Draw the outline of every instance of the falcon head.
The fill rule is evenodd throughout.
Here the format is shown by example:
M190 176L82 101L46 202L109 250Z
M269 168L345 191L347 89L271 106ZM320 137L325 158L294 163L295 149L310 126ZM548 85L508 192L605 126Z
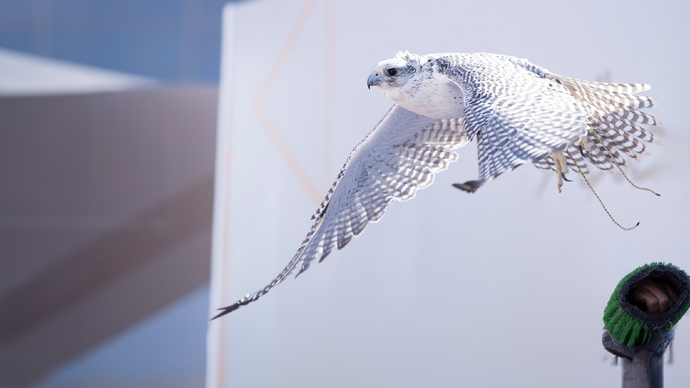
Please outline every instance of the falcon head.
M405 85L408 81L416 76L420 71L422 64L419 56L406 51L404 52L398 52L394 58L379 62L373 69L367 80L368 89L372 86L378 86L386 92L392 89L399 88Z

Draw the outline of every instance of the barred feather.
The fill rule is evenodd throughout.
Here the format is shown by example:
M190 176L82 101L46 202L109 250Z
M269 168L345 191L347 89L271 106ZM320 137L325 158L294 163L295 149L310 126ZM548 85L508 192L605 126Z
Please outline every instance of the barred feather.
M589 150L586 154L587 160L596 167L603 170L610 170L614 167L614 163L620 166L627 166L622 154L636 160L647 150L643 142L654 142L654 135L641 125L655 126L661 123L653 116L638 109L654 106L654 100L647 96L637 96L632 94L648 90L651 86L644 84L615 84L584 81L553 75L549 77L557 80L570 90L574 97L584 102L591 116L590 131L595 131L598 136L590 132L585 140ZM544 163L539 166L544 168Z
M364 230L369 223L378 221L392 201L405 201L414 197L417 191L433 183L434 175L444 170L458 157L452 150L460 147L468 142L465 132L462 118L454 119L435 120L394 106L364 140L357 145L351 154L313 217L315 222L297 252L286 266L273 281L260 290L248 295L222 310L218 317L259 299L298 268L298 275L306 270L314 260L323 261L335 248L341 249Z
M614 166L611 161L611 160L603 146L591 133L585 138L585 142L587 146L587 150L585 154L588 161L594 166L601 170L606 170L604 171L612 170Z

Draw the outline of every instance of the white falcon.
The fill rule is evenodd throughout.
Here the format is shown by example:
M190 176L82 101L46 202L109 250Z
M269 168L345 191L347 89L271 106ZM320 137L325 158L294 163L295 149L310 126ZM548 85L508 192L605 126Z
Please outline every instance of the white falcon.
M604 170L627 166L620 153L636 160L638 155L645 153L645 142L654 142L654 137L643 125L659 125L655 118L638 110L654 105L650 97L633 95L651 88L644 84L618 84L581 81L553 74L525 60L509 56L484 53L470 54L433 54L420 56L400 51L394 58L379 62L367 79L367 86L378 86L395 104L375 127L353 150L313 217L314 223L297 252L276 278L259 291L247 295L228 307L221 308L216 318L259 299L296 269L300 275L315 260L323 260L335 248L341 249L369 223L378 221L392 202L409 200L421 189L433 183L435 174L446 169L457 157L454 150L477 138L479 178L453 186L468 192L474 192L488 181L526 162L531 162L538 168L556 171L559 191L569 166L587 174L587 161Z

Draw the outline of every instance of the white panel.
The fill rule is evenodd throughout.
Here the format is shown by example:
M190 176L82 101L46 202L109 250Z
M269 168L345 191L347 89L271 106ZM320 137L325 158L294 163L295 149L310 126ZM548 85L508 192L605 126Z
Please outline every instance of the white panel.
M216 142L216 160L214 198L214 205L210 294L209 302L211 311L210 316L214 316L215 307L229 303L227 281L228 267L230 255L229 235L231 222L229 210L231 206L230 186L233 182L230 175L231 167L231 146L233 91L234 84L233 80L234 56L235 8L231 6L226 6L223 11L222 47L221 56L221 84L219 94L218 127ZM207 335L207 354L206 387L211 388L222 387L226 348L224 339L227 328L226 321L220 321L209 324Z

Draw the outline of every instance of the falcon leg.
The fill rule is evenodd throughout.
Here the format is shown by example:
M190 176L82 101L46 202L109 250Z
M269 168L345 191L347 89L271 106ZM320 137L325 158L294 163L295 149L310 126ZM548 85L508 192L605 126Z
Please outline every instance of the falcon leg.
M555 164L558 181L557 180L557 185L559 193L562 192L561 188L563 184L563 180L570 182L565 176L565 172L568 170L564 155L560 152L552 152L551 155L553 159Z

